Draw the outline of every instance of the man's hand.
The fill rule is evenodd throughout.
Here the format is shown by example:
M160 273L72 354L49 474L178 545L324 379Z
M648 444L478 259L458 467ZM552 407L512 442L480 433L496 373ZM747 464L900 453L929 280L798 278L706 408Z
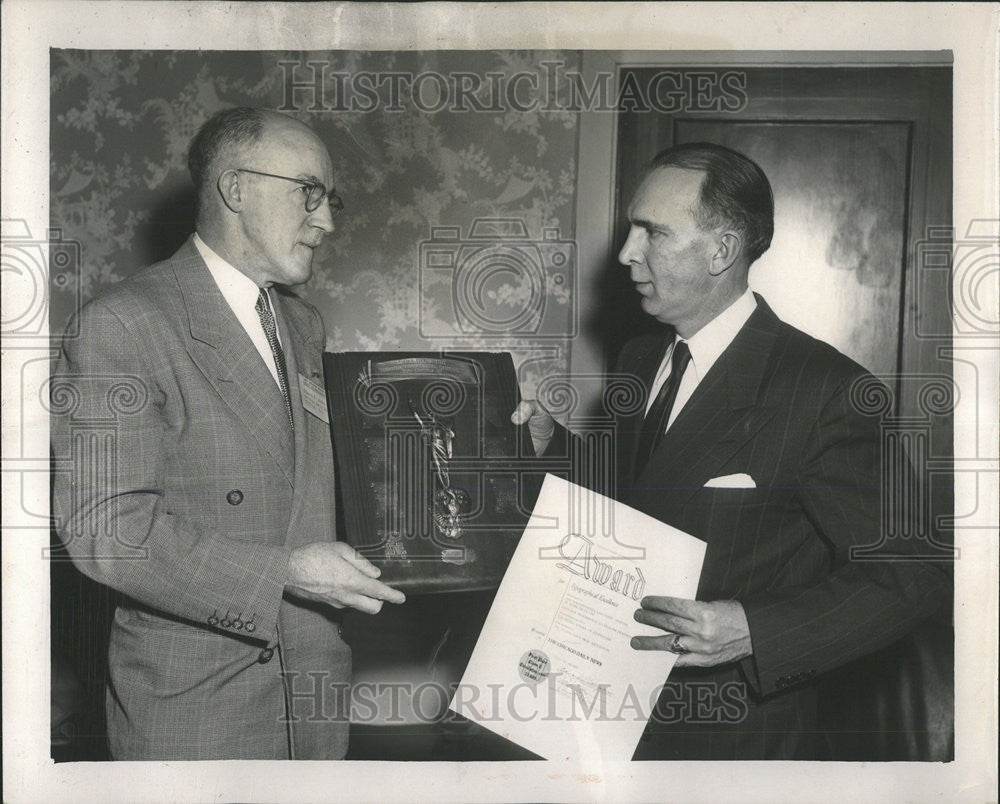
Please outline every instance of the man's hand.
M631 647L640 650L665 650L678 653L677 667L707 667L737 661L751 655L753 651L748 623L742 606L737 600L702 602L678 598L649 596L644 598L633 616L636 621L662 629L668 633L662 636L636 636L631 639Z
M541 455L547 447L555 431L555 422L553 418L537 400L522 400L511 416L511 421L516 425L528 424L529 430L536 456Z
M345 542L317 542L297 548L291 553L285 590L293 595L339 608L351 607L366 613L377 614L385 601L399 604L405 602L405 595L377 580L380 570Z

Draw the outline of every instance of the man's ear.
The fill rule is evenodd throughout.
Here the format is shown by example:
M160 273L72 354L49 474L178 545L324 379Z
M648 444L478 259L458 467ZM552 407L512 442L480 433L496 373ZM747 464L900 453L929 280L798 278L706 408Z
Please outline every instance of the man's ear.
M710 268L710 274L714 276L720 276L734 265L742 251L742 241L739 234L732 231L724 231L718 236L717 245L717 250L713 256Z
M227 207L232 211L237 213L241 211L243 206L242 191L242 186L239 180L239 172L235 170L231 169L222 173L219 177L217 184L217 188L220 195Z

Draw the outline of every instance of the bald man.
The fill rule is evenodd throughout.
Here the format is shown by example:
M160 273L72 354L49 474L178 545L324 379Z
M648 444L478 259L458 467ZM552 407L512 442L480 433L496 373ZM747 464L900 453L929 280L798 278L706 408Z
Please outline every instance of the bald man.
M340 759L346 753L351 652L341 638L340 613L347 607L376 614L384 602L403 603L403 595L378 581L379 570L335 538L334 474L327 426L312 400L322 385L323 324L318 311L286 290L310 279L314 252L344 206L333 190L332 161L323 143L307 126L291 118L261 109L235 108L214 115L197 133L190 148L189 167L199 196L195 233L169 260L148 267L92 300L79 313L78 336L65 339L52 385L54 454L76 468L54 478L54 508L61 537L79 570L123 594L112 625L106 705L111 756L115 759ZM111 440L88 437L93 421L113 422Z

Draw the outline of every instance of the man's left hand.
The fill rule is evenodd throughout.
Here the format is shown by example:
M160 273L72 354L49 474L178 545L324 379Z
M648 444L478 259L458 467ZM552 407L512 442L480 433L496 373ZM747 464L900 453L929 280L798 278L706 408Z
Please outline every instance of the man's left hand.
M641 606L633 615L636 621L662 629L668 634L653 636L636 636L631 639L631 647L640 650L663 650L678 653L677 667L707 667L737 661L753 654L748 622L741 603L732 600L704 602L671 597L648 596L642 599Z

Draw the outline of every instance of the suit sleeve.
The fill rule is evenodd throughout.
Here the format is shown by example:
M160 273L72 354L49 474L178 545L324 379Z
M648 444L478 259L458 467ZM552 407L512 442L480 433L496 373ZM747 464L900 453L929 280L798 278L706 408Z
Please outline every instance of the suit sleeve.
M168 510L164 505L165 421L155 375L142 357L138 339L112 311L100 303L90 303L80 314L79 337L66 337L53 378L51 432L54 457L68 471L54 471L53 502L57 530L77 568L90 577L158 611L206 625L212 616L220 622L228 615L254 624L252 634L241 628L238 634L269 642L273 642L290 552L284 547L225 537ZM92 426L97 421L108 425L99 437Z
M850 401L849 381L841 385L826 404L813 427L797 484L800 503L810 525L832 550L832 570L818 583L779 590L758 599L741 600L749 622L754 654L742 663L748 678L762 695L790 686L893 642L946 604L951 587L950 564L921 556L922 538L882 538L888 532L883 523L883 483L894 482L902 493L896 499L912 500L916 481L906 455L898 462L899 474L894 478L883 478L881 435L878 419L858 413ZM910 512L904 502L895 507L897 527Z

